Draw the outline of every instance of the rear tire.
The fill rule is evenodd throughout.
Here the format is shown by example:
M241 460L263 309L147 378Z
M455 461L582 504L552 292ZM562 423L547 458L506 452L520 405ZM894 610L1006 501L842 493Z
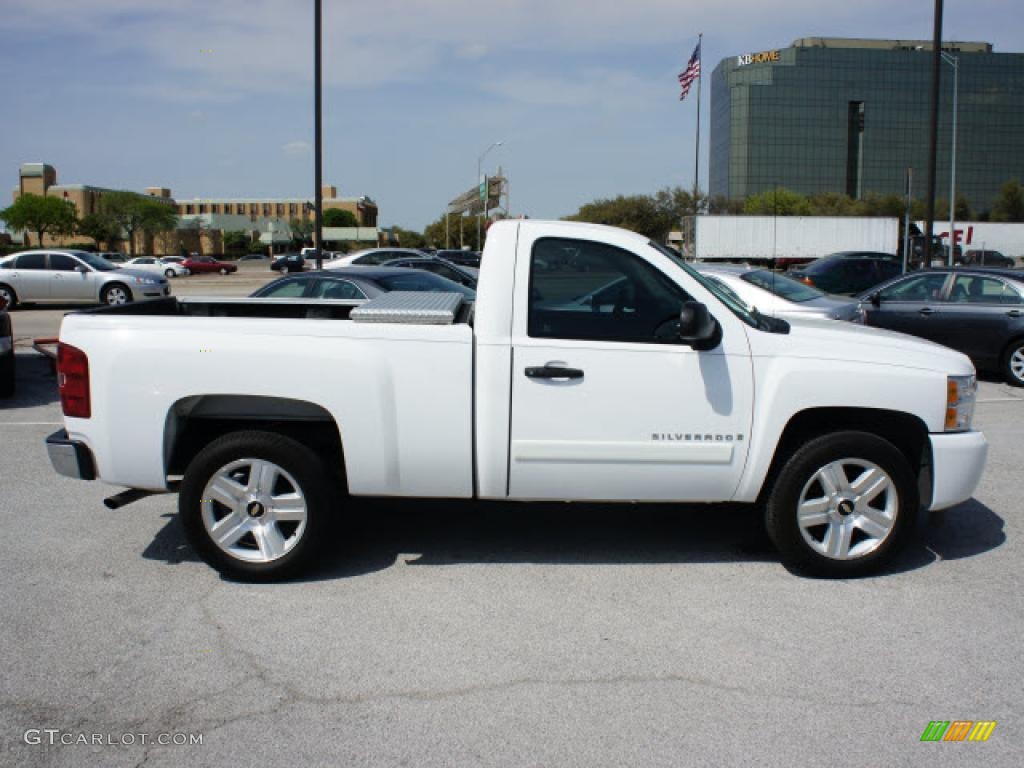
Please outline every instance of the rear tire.
M166 277L169 279L175 277L176 273L173 269L167 268L164 273Z
M229 270L226 268L222 268L219 270L220 274L225 276L229 274Z
M6 298L7 302L7 309L12 310L17 307L18 301L16 293L10 286L0 283L0 297Z
M890 443L871 433L849 431L834 433L813 439L798 450L786 461L769 494L766 512L766 529L786 564L813 575L839 578L866 575L887 563L904 544L908 534L914 527L920 504L916 479L904 455Z
M1020 339L1011 343L1007 349L1004 356L1004 377L1011 386L1024 387L1024 339Z
M179 515L187 540L204 561L224 575L244 581L272 581L291 577L312 565L323 542L336 490L323 463L313 451L293 439L275 433L258 431L238 431L217 438L198 453L186 470L179 491Z
M104 288L101 294L101 299L102 303L112 306L116 306L131 303L133 299L131 291L125 285L118 283L112 283Z
M16 362L15 353L13 349L10 352L0 357L0 398L9 398L13 396L15 391L15 384Z

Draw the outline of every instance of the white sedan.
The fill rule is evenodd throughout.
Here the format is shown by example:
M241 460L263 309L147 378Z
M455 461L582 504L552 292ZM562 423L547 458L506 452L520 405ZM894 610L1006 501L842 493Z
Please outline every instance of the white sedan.
M138 257L128 261L123 266L127 268L160 273L169 278L189 275L190 271L181 264L175 262L153 257Z

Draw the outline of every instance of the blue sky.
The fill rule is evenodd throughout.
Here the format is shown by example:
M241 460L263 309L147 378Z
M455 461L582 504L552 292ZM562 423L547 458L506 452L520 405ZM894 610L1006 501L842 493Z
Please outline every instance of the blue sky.
M705 75L725 56L786 46L796 37L815 36L930 38L932 0L837 2L738 0L714 3L679 0L490 0L377 0L371 3L324 0L324 179L346 195L369 195L379 203L382 224L421 228L443 212L446 202L475 183L477 155L494 140L505 144L488 156L487 169L502 165L510 178L512 213L559 218L593 198L693 184L694 93L680 105L675 78L703 30ZM0 137L0 173L8 190L16 186L19 163L42 160L57 167L60 182L127 188L170 186L175 197L302 196L312 191L312 0L180 0L172 4L122 0L0 0L0 71L6 72ZM1018 0L955 0L946 3L945 39L992 41L998 51L1023 50L1024 18ZM703 127L702 182L707 180L707 121ZM704 79L703 116L708 113L710 79Z

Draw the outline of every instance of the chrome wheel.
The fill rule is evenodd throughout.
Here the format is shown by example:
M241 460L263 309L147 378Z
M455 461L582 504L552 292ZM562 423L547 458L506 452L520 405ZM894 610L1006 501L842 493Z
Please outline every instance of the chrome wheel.
M847 458L831 462L814 473L801 492L797 506L798 526L804 541L819 554L834 560L853 560L869 554L879 548L892 532L899 512L899 499L893 479L876 464L862 459Z
M267 563L281 558L295 547L305 532L308 514L306 500L302 490L293 477L277 464L261 459L241 459L223 466L213 474L204 489L201 501L202 522L210 539L220 550L237 559L253 563Z
M117 286L112 286L106 290L105 297L105 302L109 305L120 305L127 304L129 300L127 289Z
M0 285L0 299L3 299L5 306L9 309L13 309L16 303L14 292L6 286Z
M1019 383L1024 383L1024 346L1018 346L1011 354L1009 360L1009 367L1012 375Z

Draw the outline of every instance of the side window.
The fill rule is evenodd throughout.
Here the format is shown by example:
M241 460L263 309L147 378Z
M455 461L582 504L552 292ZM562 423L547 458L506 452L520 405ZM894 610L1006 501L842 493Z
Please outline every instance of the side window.
M889 286L878 293L883 301L911 302L926 302L938 300L941 296L943 286L946 280L946 273L930 273L922 275L917 275Z
M335 299L346 300L366 298L362 291L352 283L348 281L324 280L319 280L315 286L310 298Z
M1021 303L1020 295L1009 286L999 280L994 278L978 276L960 275L955 280L950 296L950 302L978 304L1017 304Z
M674 339L674 322L678 319L683 302L689 298L682 289L655 268L634 254L618 248L597 242L556 238L537 240L532 252L529 294L528 332L531 337L647 343L664 343Z
M46 256L42 253L31 253L19 256L17 260L17 269L22 270L46 270Z
M353 261L354 264L376 266L393 259L397 257L394 253L384 251L366 254L358 258Z
M307 282L302 280L293 279L281 282L269 288L262 296L269 298L296 298L304 295Z
M63 254L50 254L49 259L49 267L51 270L68 272L74 271L79 266L79 262L67 255Z

